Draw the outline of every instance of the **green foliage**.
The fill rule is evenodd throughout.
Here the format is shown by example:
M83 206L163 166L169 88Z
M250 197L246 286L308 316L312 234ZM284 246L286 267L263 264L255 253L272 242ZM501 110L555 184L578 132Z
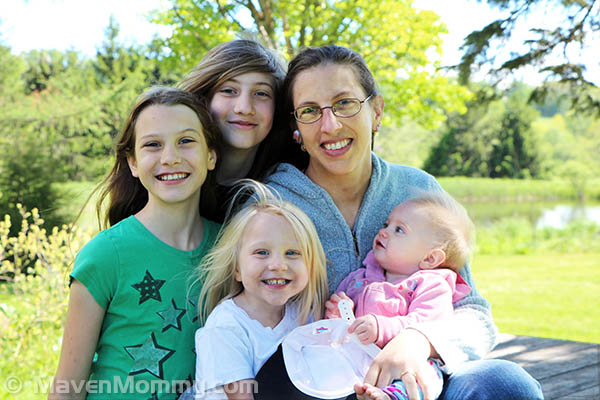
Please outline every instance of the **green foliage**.
M406 120L396 126L383 125L374 140L374 152L386 160L392 162L400 164L408 165L420 168L428 154L430 149L439 139L437 132L428 131L422 126L410 120Z
M48 389L39 385L46 385L56 369L61 343L63 320L68 297L68 272L71 266L74 254L89 238L89 234L76 230L70 232L65 226L47 231L42 228L43 222L35 209L30 212L21 211L23 219L18 235L10 236L11 219L7 215L0 223L0 279L9 281L0 286L1 299L0 312L0 375L4 377L15 377L25 385L17 397L22 398L26 395L36 398L32 392ZM0 385L0 398L8 396L5 385ZM31 265L26 273L21 272L23 265Z
M216 1L172 0L170 9L154 11L153 21L174 28L173 34L164 42L171 52L167 60L173 68L185 73L196 64L207 50L217 44L241 35L254 35L267 45L291 57L304 47L337 44L352 48L364 57L378 81L386 100L387 119L398 122L407 116L427 127L435 126L444 119L444 111L455 111L464 112L464 102L469 96L469 91L438 74L439 61L431 61L441 50L441 35L447 31L436 15L429 11L419 11L412 7L412 0L384 0L375 2L367 0L337 0L297 2L289 0L243 1L220 0Z
M565 179L539 180L528 179L518 180L503 178L490 179L486 178L442 177L438 179L443 188L455 197L462 201L509 200L525 201L538 200L555 200L564 199L575 200L579 197L569 181ZM595 178L589 181L587 198L600 200L600 178Z
M600 127L600 121L587 116L571 113L565 115L555 115L551 118L542 118L534 121L533 126L538 137L540 160L540 167L545 176L556 176L568 180L577 194L578 198L583 200L594 188L594 180L600 173L600 136L597 131Z
M541 175L536 138L531 129L531 124L537 115L537 111L527 103L527 88L523 85L514 85L506 97L487 103L483 98L478 98L469 104L468 112L464 115L456 114L449 117L444 133L437 145L433 146L423 168L434 175L441 176L459 175L496 178L501 177L519 178L536 177Z
M580 62L575 64L571 58L572 54L592 52L594 47L590 45L600 29L600 13L597 12L595 0L554 0L550 1L534 0L486 0L486 2L508 12L480 30L470 33L464 40L462 47L464 53L458 67L462 82L467 82L474 70L489 67L488 77L495 80L495 84L504 80L507 74L528 67L534 67L541 74L548 75L555 79L548 79L532 93L531 100L539 100L547 96L553 89L555 80L569 86L575 95L569 99L575 109L594 113L600 117L600 92L594 84L585 78L586 66ZM517 22L525 21L530 13L542 9L556 9L555 13L564 17L552 30L541 26L529 26L530 35L524 37L523 47L512 51L503 60L499 55L512 35Z
M22 58L11 55L10 48L0 45L0 109L13 101L23 92L23 82L20 78L26 68L26 64Z
M13 205L19 203L30 209L37 206L48 227L61 224L65 217L57 212L62 196L53 188L55 183L78 179L94 180L108 170L113 138L121 128L129 110L136 98L150 82L161 77L160 69L155 68L156 62L146 58L144 48L121 46L117 40L119 28L111 18L105 42L99 49L94 60L83 59L76 52L40 51L34 50L15 58L5 47L0 47L0 71L11 70L0 78L0 151L7 156L0 158L0 215L8 214L17 222L21 216Z
M17 137L33 141L41 137L40 148L49 153L58 161L57 169L48 169L48 174L54 182L69 179L94 179L106 172L113 138L121 128L130 108L139 94L151 84L173 79L157 66L159 61L147 58L147 51L144 47L124 46L118 41L119 27L112 18L107 29L105 41L98 50L95 59L85 59L73 51L61 52L54 50L31 50L16 59L25 63L19 75L9 75L23 86L21 96L0 96L0 132L3 137ZM0 51L0 67L14 64L10 54ZM7 91L15 92L16 88L7 85L6 89L0 86L0 93ZM0 147L0 151L11 154L6 147ZM31 208L38 204L26 204ZM158 57L154 48L154 55Z
M546 254L550 252L565 254L566 253L600 253L600 225L590 222L581 221L573 222L563 229L550 228L536 229L529 220L522 218L506 218L488 227L479 227L477 231L477 254L498 255L521 254Z
M32 50L24 54L24 59L28 67L21 78L25 81L25 87L26 93L30 93L34 92L38 93L48 88L51 78L67 73L71 70L83 68L83 63L78 54L74 51L69 51L63 52L56 50Z
M10 154L10 157L3 157L0 163L0 215L8 214L14 222L20 222L20 213L15 205L20 204L39 207L47 222L45 226L50 228L62 222L61 216L57 211L62 195L52 186L54 173L58 170L58 163L51 152L39 152L40 148L50 147L47 141L42 136L36 140L31 136L24 135L20 138L16 135L10 135L6 141L0 142L0 146L5 154ZM17 226L10 233L15 234Z
M456 114L449 117L442 131L442 135L438 143L430 148L429 154L423 165L424 169L437 176L453 176L460 175L476 177L489 177L490 169L487 163L492 149L491 145L501 123L501 116L504 112L504 104L500 102L492 104L487 108L474 101L470 103L467 114Z

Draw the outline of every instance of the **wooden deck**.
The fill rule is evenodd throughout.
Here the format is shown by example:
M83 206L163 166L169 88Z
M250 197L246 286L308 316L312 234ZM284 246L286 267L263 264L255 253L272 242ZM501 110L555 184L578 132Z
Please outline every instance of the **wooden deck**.
M546 400L600 400L600 344L575 342L542 338L501 334L499 343L489 357L510 360L519 364L540 382Z

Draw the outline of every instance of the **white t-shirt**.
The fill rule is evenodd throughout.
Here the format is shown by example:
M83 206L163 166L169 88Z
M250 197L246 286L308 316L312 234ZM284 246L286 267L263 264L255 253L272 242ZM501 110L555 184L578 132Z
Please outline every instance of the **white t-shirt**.
M227 299L218 305L210 314L203 328L197 330L195 336L196 362L195 387L196 395L210 390L211 394L208 398L217 398L215 391L210 389L218 388L219 392L223 393L220 387L226 384L246 379L253 379L264 364L274 353L279 345L287 334L298 326L297 311L294 305L286 304L284 317L276 327L272 328L264 326L259 322L249 317L245 311L236 305L232 299Z

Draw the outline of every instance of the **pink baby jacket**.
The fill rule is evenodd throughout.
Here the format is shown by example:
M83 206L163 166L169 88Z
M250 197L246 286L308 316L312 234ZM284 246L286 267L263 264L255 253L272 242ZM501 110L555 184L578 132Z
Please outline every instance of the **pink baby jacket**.
M354 301L354 312L356 317L372 314L376 318L378 326L378 337L376 343L381 349L402 330L414 324L422 322L450 317L453 313L453 304L467 295L471 289L465 281L455 272L446 268L439 268L431 270L421 270L406 278L393 282L387 282L385 278L385 271L375 260L371 250L363 262L364 268L359 268L348 275L337 288L337 292L343 291Z

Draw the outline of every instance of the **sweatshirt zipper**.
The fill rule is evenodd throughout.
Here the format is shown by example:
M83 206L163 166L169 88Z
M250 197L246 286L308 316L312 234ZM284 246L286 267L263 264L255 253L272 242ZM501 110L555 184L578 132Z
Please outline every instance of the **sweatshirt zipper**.
M352 231L353 243L354 241L355 255L358 257L360 255L359 252L359 248L357 239L354 231Z

